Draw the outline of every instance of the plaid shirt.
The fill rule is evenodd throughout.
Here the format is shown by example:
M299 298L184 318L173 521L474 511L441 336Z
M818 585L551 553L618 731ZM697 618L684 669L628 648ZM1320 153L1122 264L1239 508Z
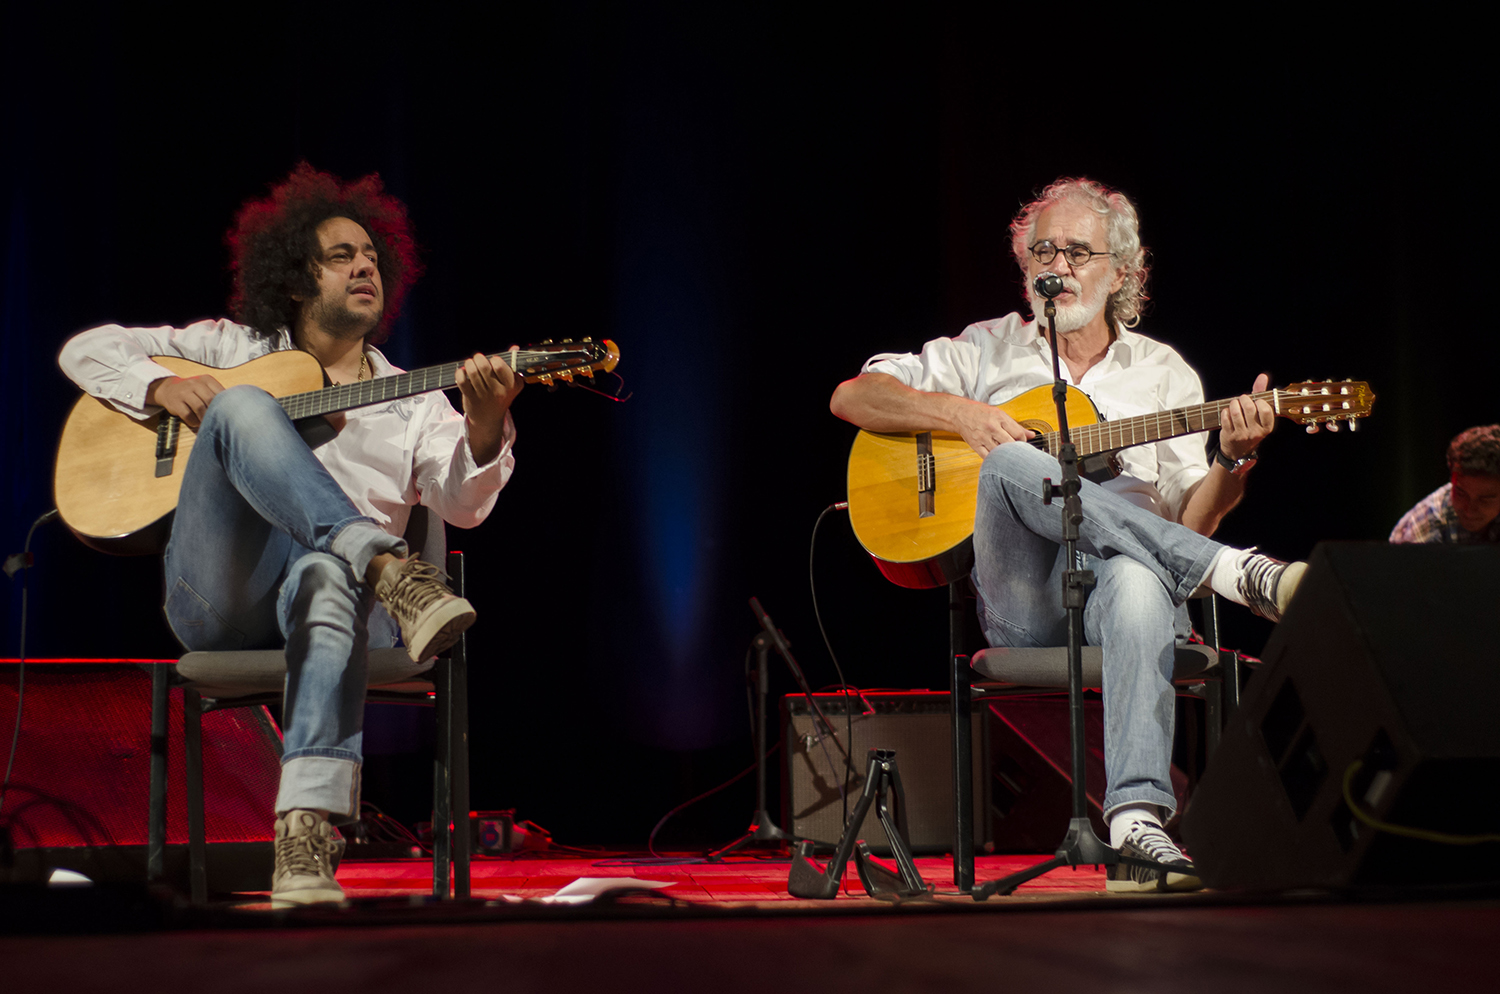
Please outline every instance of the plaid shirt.
M1480 533L1469 532L1459 524L1451 502L1451 483L1446 483L1416 505L1402 517L1391 533L1389 541L1393 543L1500 543L1500 517L1494 520Z

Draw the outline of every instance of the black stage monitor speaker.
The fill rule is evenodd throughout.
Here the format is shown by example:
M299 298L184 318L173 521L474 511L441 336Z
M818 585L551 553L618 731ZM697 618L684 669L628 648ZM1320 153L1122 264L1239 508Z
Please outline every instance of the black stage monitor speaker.
M1231 720L1183 822L1186 842L1206 884L1212 887L1267 889L1500 881L1500 843L1453 845L1374 830L1355 815L1345 798L1346 777L1355 806L1382 823L1464 836L1500 833L1500 650L1496 618L1500 605L1500 548L1332 543L1317 546L1297 596L1266 647L1263 664L1246 689L1241 709Z
M881 691L850 694L814 694L820 708L835 726L835 735L817 734L806 697L792 694L782 699L782 726L785 760L783 827L797 836L833 846L841 839L844 815L838 787L845 774L846 717L852 713L854 771L849 778L848 798L851 811L863 789L869 748L894 749L907 807L907 842L915 854L951 852L954 836L950 711L949 694L929 691ZM973 762L976 809L981 810L985 772L984 740L977 708L974 717ZM872 805L859 834L877 854L889 855L889 842ZM982 848L987 843L988 818L976 818L975 843Z

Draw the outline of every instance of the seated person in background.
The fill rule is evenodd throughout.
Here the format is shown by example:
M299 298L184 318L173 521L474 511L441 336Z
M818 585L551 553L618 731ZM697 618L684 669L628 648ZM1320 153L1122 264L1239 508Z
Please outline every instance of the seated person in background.
M1500 543L1500 424L1470 428L1450 441L1446 454L1451 480L1419 502L1400 519L1388 539L1393 543Z

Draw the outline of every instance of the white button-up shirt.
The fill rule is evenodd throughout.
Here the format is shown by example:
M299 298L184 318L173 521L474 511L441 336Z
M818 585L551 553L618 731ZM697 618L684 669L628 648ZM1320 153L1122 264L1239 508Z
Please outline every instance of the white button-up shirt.
M1051 351L1037 324L1013 313L1001 318L972 324L956 338L940 338L927 343L920 354L879 354L867 361L862 371L888 374L917 390L957 395L997 406L1033 388L1053 383ZM1106 421L1204 403L1200 378L1171 347L1121 327L1104 356L1074 384L1066 362L1061 364L1062 378L1088 395ZM1120 450L1122 474L1104 486L1169 520L1180 520L1186 492L1210 470L1201 433Z
M420 502L436 511L447 523L471 528L486 518L514 469L514 426L507 412L501 449L496 458L483 467L475 464L467 439L465 420L440 391L350 410L343 431L313 451L362 514L369 516L391 534L403 535L412 505ZM161 409L144 404L151 382L175 374L149 357L173 354L215 368L230 368L272 352L293 348L289 334L283 328L278 339L269 341L228 320L203 320L182 328L126 328L111 324L80 333L65 344L59 357L60 368L82 389L135 419L151 417ZM371 347L372 375L385 376L402 372Z

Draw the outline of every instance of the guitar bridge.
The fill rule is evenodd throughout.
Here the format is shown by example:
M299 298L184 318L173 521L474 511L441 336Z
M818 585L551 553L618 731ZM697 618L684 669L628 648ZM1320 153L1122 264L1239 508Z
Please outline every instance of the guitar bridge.
M916 434L918 493L918 513L921 518L933 517L935 513L934 505L936 468L934 455L932 451L932 437L930 431Z
M178 417L164 413L158 422L157 431L155 477L160 478L170 476L173 470L178 444L180 421Z

